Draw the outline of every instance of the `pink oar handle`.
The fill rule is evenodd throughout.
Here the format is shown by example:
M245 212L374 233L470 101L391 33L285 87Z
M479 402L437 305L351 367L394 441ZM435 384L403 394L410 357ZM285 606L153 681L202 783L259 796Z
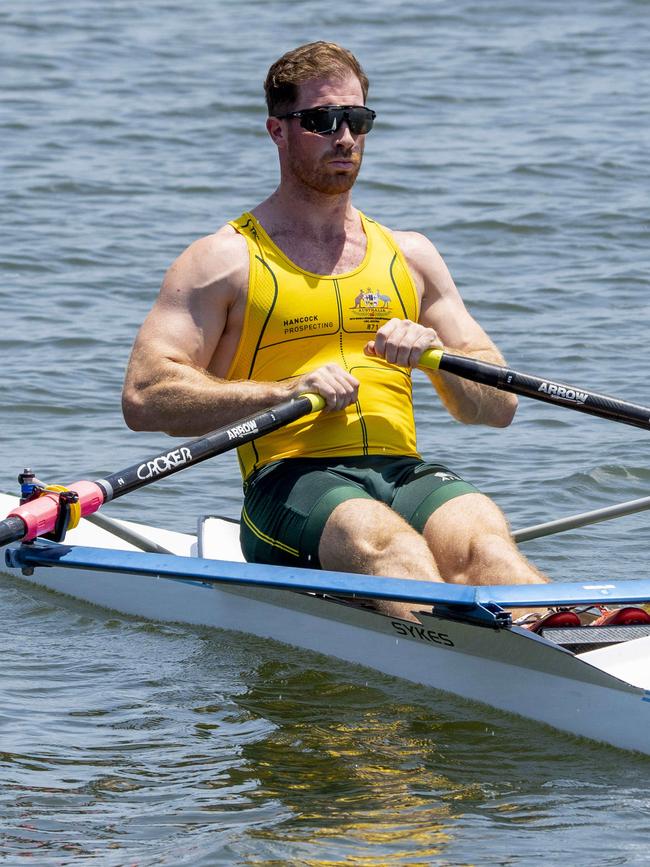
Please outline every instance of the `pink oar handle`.
M47 492L39 497L15 508L7 517L19 517L25 525L26 531L22 541L29 541L37 537L54 531L57 519L59 507L59 492ZM87 481L79 481L68 486L68 490L78 493L82 517L94 513L99 510L105 500L104 492L100 486L93 482Z

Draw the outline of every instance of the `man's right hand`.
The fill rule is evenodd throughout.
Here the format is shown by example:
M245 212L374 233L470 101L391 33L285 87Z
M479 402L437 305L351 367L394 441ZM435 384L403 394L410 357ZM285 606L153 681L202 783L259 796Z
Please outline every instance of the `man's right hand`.
M292 380L292 394L296 395L309 392L321 395L325 399L327 411L343 410L358 399L359 381L337 364L330 363Z

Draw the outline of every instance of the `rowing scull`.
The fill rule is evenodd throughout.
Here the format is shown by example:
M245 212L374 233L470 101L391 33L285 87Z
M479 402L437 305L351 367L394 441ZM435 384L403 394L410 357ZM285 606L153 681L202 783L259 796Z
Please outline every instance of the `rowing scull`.
M527 588L484 588L428 587L428 601L441 600L434 614L419 613L419 624L389 617L361 604L364 576L308 570L287 570L244 563L239 547L237 525L222 519L203 518L197 537L142 525L128 525L142 536L172 552L166 555L145 553L84 520L69 534L66 545L40 544L9 548L10 562L26 569L24 580L127 615L232 630L250 634L330 656L483 703L588 738L650 755L650 635L641 636L577 654L555 642L551 629L543 637L493 616L504 605L530 600L547 606L560 598L581 602L636 601L650 597L650 581L628 581L615 583L540 585L533 593ZM417 582L388 579L364 579L384 582L374 589L386 595L416 596ZM333 588L349 592L356 588L356 601L330 595ZM586 626L582 630L595 646L601 639ZM295 592L286 586L311 586L318 591ZM47 562L55 564L33 570L29 567ZM0 506L11 505L3 496Z

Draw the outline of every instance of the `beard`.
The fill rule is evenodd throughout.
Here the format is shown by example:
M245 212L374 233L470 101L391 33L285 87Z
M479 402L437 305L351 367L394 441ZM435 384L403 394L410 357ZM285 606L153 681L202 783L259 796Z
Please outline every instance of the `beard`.
M315 164L313 158L308 158L296 148L289 148L287 155L287 164L290 171L303 185L315 192L327 195L337 195L348 192L354 184L362 164L363 148L359 147L353 151L338 149L323 156ZM354 169L346 171L338 170L331 164L331 160L337 157L354 161Z

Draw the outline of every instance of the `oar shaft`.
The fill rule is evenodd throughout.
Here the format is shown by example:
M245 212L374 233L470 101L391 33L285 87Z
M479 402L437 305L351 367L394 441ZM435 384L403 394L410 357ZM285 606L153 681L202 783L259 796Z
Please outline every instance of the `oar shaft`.
M319 395L305 394L277 405L267 410L251 415L232 424L218 429L197 439L187 441L118 472L96 481L105 492L105 501L113 500L139 488L242 445L288 424L307 414L324 408L324 401Z
M81 481L69 485L69 490L78 494L80 515L84 517L95 513L106 502L205 460L235 448L273 431L312 412L323 409L326 401L318 394L304 394L188 442L163 452L95 482ZM33 539L52 532L55 528L59 511L59 494L52 491L18 506L0 524L0 546L16 541Z
M512 538L518 543L526 542L549 535L579 528L619 517L626 516L650 509L650 497L645 497L611 506L573 515L520 529L512 533Z
M442 350L429 350L421 357L420 366L432 370L441 370L475 382L558 406L566 407L580 412L650 430L650 408L579 388L519 372L506 367L462 356L454 355Z
M0 522L0 547L21 539L25 536L26 530L26 525L22 518L18 516L10 516Z

